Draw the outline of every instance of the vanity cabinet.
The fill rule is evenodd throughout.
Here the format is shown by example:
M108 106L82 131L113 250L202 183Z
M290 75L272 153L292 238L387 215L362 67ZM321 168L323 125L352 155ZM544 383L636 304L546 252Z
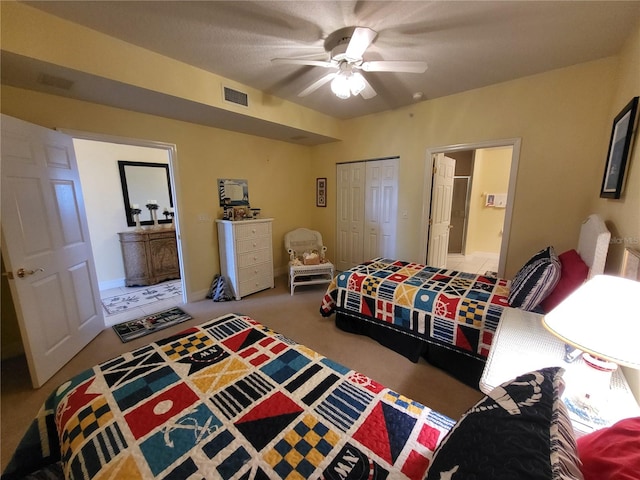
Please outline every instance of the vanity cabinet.
M140 231L129 231L119 233L124 265L126 287L152 285L167 280L180 278L180 274L175 229L152 229Z
M229 282L233 289L235 299L239 300L244 296L269 288L274 288L274 276L272 242L272 219L259 219L237 221L217 220L218 237L221 273Z

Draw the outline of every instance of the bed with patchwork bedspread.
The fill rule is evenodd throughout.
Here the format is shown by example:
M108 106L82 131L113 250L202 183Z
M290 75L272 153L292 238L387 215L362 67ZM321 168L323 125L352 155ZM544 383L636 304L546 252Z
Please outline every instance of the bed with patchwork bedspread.
M493 337L504 310L509 307L508 298L510 281L504 279L432 267L394 259L376 258L338 274L329 286L323 299L320 311L323 316L336 315L336 324L345 331L368 335L415 362L421 357L466 383L476 388L489 352Z
M2 478L20 478L33 470L55 466L68 478L159 478L286 479L309 478L344 479L423 478L438 443L453 425L452 420L375 382L371 379L337 363L273 331L246 316L228 314L104 362L69 380L50 395L26 434Z

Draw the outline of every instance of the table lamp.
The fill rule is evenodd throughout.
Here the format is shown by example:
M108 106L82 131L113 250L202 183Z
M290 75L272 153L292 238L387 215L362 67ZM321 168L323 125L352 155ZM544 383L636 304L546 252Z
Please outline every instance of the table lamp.
M545 328L568 344L582 351L583 359L588 366L585 371L580 397L572 399L579 403L581 408L591 410L594 416L598 416L598 409L605 407L604 400L599 394L608 391L612 374L619 364L640 370L640 282L620 277L605 275L597 275L583 284L552 310L544 316L542 321Z

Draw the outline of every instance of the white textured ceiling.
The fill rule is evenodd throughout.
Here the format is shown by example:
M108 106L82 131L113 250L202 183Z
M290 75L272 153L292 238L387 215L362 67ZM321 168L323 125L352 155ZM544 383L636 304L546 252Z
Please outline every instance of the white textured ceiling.
M29 5L112 36L338 118L350 118L412 104L414 92L422 92L426 100L616 54L640 18L639 1L333 1L59 1L26 1ZM430 68L423 74L365 73L378 95L372 99L353 98L341 100L332 95L328 84L303 99L296 94L328 72L324 68L290 65L273 65L270 60L276 57L328 58L322 43L331 32L346 26L366 26L378 31L378 37L365 53L364 60L425 60Z

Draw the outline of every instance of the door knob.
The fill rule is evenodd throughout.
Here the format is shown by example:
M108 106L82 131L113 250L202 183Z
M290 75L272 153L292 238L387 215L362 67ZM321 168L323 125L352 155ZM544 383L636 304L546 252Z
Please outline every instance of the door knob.
M19 268L16 273L19 278L22 278L28 275L31 275L37 272L44 272L44 268L38 268L34 270L27 270L23 268Z

